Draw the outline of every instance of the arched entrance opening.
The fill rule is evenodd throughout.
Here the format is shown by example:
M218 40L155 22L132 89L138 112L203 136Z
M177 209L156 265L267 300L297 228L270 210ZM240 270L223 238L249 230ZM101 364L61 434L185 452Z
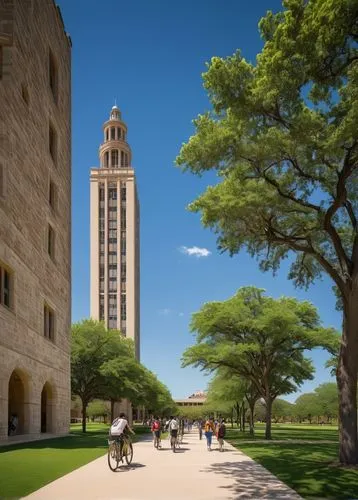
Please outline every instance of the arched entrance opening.
M53 431L52 421L53 419L53 391L51 386L47 381L43 387L41 394L41 433L48 433Z
M28 383L26 375L21 371L16 369L12 373L9 380L8 393L8 424L9 422L8 433L9 436L14 435L25 434L28 430L28 419L26 413L27 409L26 400L28 392L27 389Z

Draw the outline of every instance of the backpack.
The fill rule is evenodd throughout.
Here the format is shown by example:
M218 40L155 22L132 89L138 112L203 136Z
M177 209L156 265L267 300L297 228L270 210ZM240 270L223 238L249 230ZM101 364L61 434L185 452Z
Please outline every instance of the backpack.
M223 438L225 437L226 429L225 424L220 424L218 431L218 436L219 438Z
M210 422L208 421L207 421L204 426L205 432L213 432L212 426Z
M177 421L173 419L170 424L170 429L173 430L178 430L178 423Z
M157 421L156 420L153 424L153 429L156 430L160 430L160 423Z

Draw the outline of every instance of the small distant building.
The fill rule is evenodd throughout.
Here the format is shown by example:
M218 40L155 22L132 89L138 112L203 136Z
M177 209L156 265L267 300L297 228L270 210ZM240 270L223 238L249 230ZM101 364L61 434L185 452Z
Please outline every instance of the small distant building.
M175 403L180 407L187 406L191 407L200 406L204 405L205 402L207 397L205 392L201 391L197 391L185 399L175 399Z

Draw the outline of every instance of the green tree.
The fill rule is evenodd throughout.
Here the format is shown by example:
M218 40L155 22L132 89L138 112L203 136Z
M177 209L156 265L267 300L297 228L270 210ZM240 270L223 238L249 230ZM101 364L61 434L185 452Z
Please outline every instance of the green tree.
M236 412L238 423L241 429L245 430L245 419L246 415L245 406L245 401L247 402L249 410L249 431L250 435L254 436L254 411L256 402L260 396L256 386L250 381L240 377L230 369L225 367L222 367L216 370L216 374L209 385L208 396L206 404L210 406L215 410L219 410L223 416L230 416L233 410Z
M179 406L176 412L175 413L179 416L185 418L187 418L193 420L203 419L205 416L205 410L204 405L199 405L201 406Z
M134 350L134 342L130 339L126 339L120 336L120 341L116 343L113 349L111 358L102 364L100 371L104 379L104 386L103 397L109 400L111 404L111 422L114 418L114 403L128 398L132 403L143 393L143 387L141 383L142 377L146 369L136 360Z
M91 402L90 402L88 406L87 411L88 416L93 418L102 417L103 417L105 421L107 417L110 417L110 405L108 401L100 400L95 400Z
M294 413L300 422L307 419L311 424L313 418L321 416L321 407L316 393L304 393L297 398L295 402L294 409Z
M103 322L99 322L91 319L87 319L72 325L71 366L71 384L72 394L79 396L82 403L82 426L83 432L86 432L86 423L87 407L90 402L97 398L110 399L112 388L116 383L118 386L127 384L128 375L122 372L123 377L114 379L114 373L111 379L106 371L106 367L117 359L119 363L126 363L126 360L133 359L133 341L122 336L119 331L106 329Z
M205 405L208 414L212 413L227 417L233 417L234 412L236 412L237 423L242 427L242 407L245 395L245 387L241 380L236 376L233 377L233 371L222 366L216 372L209 385L207 399Z
M273 403L272 408L272 417L276 423L280 421L278 420L283 420L283 421L287 418L291 418L291 420L294 413L294 405L287 401L286 400L277 398Z
M243 287L229 301L206 303L199 312L194 313L191 324L191 330L197 333L197 343L183 353L183 366L192 365L211 371L224 366L240 377L252 383L266 403L266 438L271 439L271 424L272 404L277 396L294 392L303 381L312 378L314 369L310 360L304 356L303 351L321 345L325 340L328 344L330 337L335 335L334 331L321 328L316 308L308 302L300 302L295 299L283 297L277 300L264 296L263 291L253 287Z
M204 226L213 228L218 235L219 249L234 254L244 248L260 259L260 269L276 271L285 257L293 257L289 277L299 286L308 286L324 272L332 279L343 314L343 329L337 373L340 402L340 459L342 463L355 464L358 460L357 417L358 327L358 113L357 105L358 87L358 9L356 0L284 0L284 11L276 14L269 12L259 23L264 46L254 65L245 60L239 52L225 59L214 56L204 77L204 84L212 104L212 111L195 119L196 133L182 149L176 163L198 174L216 168L223 181L211 187L191 205L192 211L201 212Z
M176 413L177 408L175 403L172 398L171 394L167 387L160 381L154 373L142 365L142 369L139 375L138 373L137 383L142 389L134 395L133 402L138 406L142 405L145 406L150 414L165 415Z
M338 418L338 396L337 385L334 383L324 383L315 388L315 393L317 396L318 403L321 409L320 414L327 419L328 423L332 419Z

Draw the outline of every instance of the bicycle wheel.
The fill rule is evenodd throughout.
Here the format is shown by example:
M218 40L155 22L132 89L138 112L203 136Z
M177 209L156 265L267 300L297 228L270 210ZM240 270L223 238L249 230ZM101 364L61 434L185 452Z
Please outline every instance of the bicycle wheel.
M127 465L130 465L132 461L133 457L133 447L131 442L128 442L124 444L123 454L125 458Z
M119 460L119 453L117 444L115 442L111 442L109 446L108 451L108 456L107 456L109 468L113 471L114 471L118 468Z

